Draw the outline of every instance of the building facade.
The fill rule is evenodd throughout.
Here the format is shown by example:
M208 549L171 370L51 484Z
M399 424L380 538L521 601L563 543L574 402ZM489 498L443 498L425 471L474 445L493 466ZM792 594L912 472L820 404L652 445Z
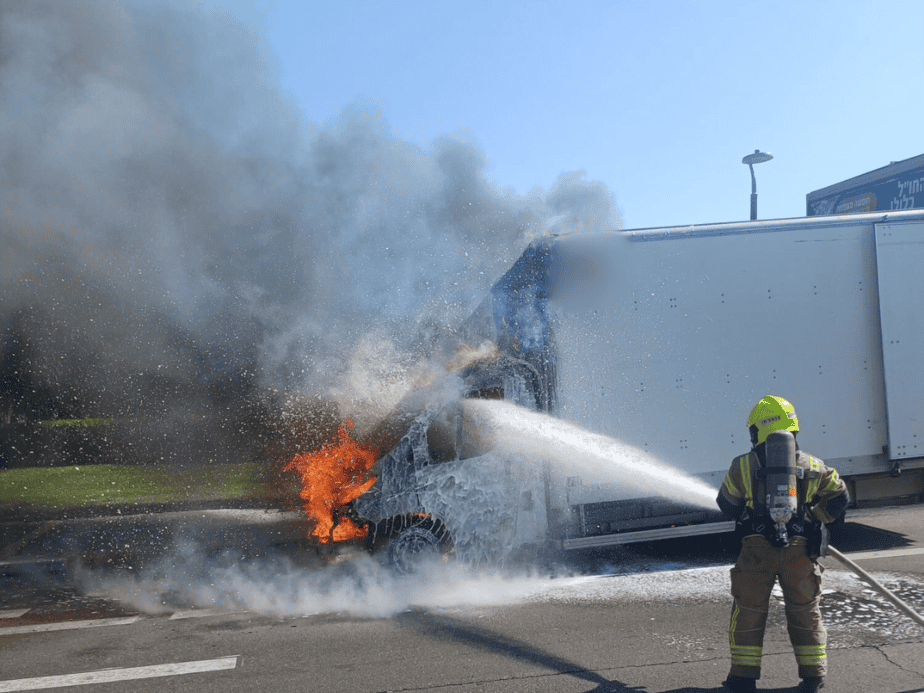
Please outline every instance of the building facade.
M919 155L875 170L806 194L806 216L847 214L878 211L893 211L924 208L924 155Z

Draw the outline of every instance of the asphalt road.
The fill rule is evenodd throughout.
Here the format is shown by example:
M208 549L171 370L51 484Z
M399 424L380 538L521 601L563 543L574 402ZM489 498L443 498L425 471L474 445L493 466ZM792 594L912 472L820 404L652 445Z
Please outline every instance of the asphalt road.
M711 539L662 542L572 556L569 564L531 573L472 573L450 566L435 566L427 575L398 578L361 554L326 562L285 542L293 528L239 521L233 532L214 531L235 523L215 513L169 531L172 552L144 561L123 553L118 560L93 564L7 562L0 571L0 692L80 685L86 691L330 691L334 692L447 691L462 693L641 691L648 693L719 691L729 665L726 631L729 613L728 570L735 557L724 542ZM903 693L924 691L924 631L828 557L826 566L824 608L829 634L829 690L844 693ZM924 613L924 505L852 512L835 544L917 610ZM780 599L773 599L760 690L789 691L798 683ZM164 540L164 529L148 529L130 536ZM278 538L253 550L257 536Z

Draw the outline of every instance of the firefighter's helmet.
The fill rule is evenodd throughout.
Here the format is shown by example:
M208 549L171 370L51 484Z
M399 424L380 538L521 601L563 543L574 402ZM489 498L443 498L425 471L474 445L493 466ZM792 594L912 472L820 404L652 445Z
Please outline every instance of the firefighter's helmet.
M776 431L785 430L794 433L799 432L799 424L795 409L791 403L782 397L768 395L762 398L753 408L747 421L753 445L758 445L765 442L769 434Z

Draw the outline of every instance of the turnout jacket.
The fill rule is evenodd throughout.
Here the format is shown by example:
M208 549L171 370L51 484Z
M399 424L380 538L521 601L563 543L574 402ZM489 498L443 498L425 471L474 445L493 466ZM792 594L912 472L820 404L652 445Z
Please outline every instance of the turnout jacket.
M837 519L843 511L849 500L847 487L834 468L828 466L820 459L802 451L796 451L796 466L802 468L804 476L796 480L797 511L791 522L790 534L803 535L813 539L812 534L821 531L821 526ZM766 476L759 471L765 467L757 449L734 459L720 489L717 502L723 513L739 522L739 530L744 536L763 533L765 529L773 526L766 504L767 493Z

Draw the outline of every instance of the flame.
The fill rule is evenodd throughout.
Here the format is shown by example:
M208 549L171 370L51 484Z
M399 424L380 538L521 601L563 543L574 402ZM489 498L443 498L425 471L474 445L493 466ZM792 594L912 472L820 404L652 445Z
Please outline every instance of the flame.
M338 512L344 505L369 489L377 478L367 473L378 457L378 450L373 447L364 447L355 441L355 423L351 420L345 420L340 423L337 442L317 450L296 455L283 471L296 470L302 478L302 488L300 495L304 502L304 512L317 522L309 534L322 543L343 541L366 536L368 529L357 525L347 517L336 517Z

